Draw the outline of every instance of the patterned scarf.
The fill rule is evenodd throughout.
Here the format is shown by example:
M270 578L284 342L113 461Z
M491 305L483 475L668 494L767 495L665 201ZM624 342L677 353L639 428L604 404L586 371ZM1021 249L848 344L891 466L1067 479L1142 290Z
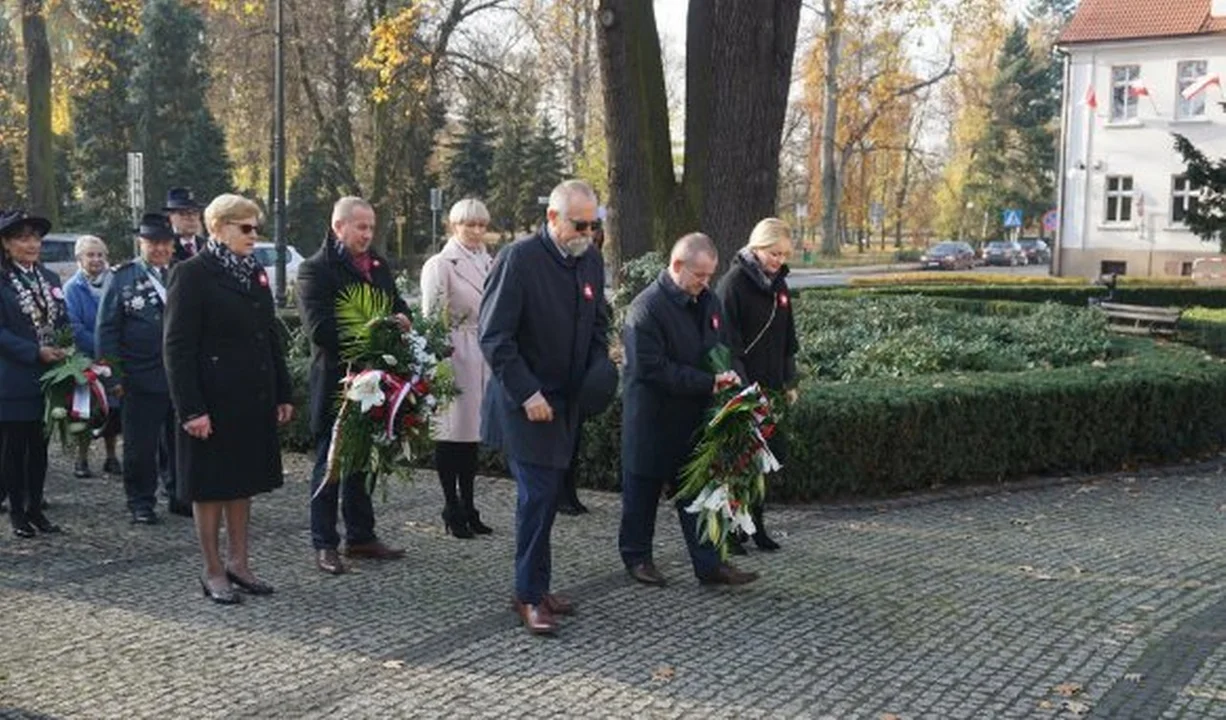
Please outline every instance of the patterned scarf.
M215 238L210 237L204 250L218 260L229 274L240 283L244 290L250 290L253 276L259 268L258 262L253 254L241 257L235 253Z

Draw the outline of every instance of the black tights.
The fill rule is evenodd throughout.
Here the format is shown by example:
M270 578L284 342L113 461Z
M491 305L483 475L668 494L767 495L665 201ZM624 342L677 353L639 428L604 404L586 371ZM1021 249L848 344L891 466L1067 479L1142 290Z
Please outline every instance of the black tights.
M461 442L441 441L436 443L435 458L438 475L447 505L451 507L460 507L470 511L474 509L473 488L478 466L478 444L474 442ZM457 485L459 493L457 498Z

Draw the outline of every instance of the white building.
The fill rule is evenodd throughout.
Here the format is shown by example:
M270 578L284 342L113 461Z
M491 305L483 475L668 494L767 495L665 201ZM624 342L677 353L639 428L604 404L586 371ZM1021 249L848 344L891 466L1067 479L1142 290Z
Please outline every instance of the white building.
M1221 88L1226 79L1226 0L1084 0L1057 43L1066 57L1060 157L1059 226L1052 266L1054 274L1096 277L1104 273L1162 277L1190 275L1194 259L1218 255L1220 249L1191 233L1181 220L1189 204L1196 202L1196 190L1183 178L1184 163L1174 148L1173 132L1183 135L1211 158L1226 157L1226 108ZM1203 89L1188 100L1182 92L1190 86Z

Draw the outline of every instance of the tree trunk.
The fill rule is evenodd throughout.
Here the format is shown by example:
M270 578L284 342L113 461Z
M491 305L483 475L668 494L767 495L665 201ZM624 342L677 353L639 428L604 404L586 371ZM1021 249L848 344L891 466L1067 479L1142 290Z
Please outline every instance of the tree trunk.
M651 0L601 0L598 10L600 22L598 44L603 80L609 167L608 245L615 265L657 248L663 248L669 240L668 207L677 201L677 183L673 172L667 104L659 39Z
M838 177L835 154L838 114L838 73L841 37L840 27L845 0L823 0L823 10L826 28L825 37L825 67L820 164L822 175L821 182L822 204L822 254L833 257L839 253L839 243L837 235L839 202Z
M658 33L650 0L602 0L599 7L600 31L598 35L604 90L610 169L610 234L616 259L630 259L652 248L666 249L680 234L701 229L714 239L726 264L759 219L775 214L779 169L779 154L799 18L800 0L704 0L690 3L687 21L686 123L683 178L679 187L674 174Z
M895 247L901 249L903 245L903 220L908 196L910 175L910 171L915 148L913 142L909 140L904 152L904 159L903 170L896 198L895 241Z
M26 163L29 209L31 213L45 217L54 223L58 222L58 205L56 192L51 109L52 70L50 49L47 36L43 0L22 0L22 30L26 64L27 102L27 144Z

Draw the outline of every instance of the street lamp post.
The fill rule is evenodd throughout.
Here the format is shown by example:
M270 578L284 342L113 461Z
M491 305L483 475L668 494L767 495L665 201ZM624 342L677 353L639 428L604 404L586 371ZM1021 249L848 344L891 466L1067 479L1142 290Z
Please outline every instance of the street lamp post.
M284 307L286 303L286 274L287 246L285 233L285 122L283 0L276 0L274 13L275 55L274 81L275 105L274 131L275 135L273 168L275 241L276 251L276 276L275 299L277 307Z

